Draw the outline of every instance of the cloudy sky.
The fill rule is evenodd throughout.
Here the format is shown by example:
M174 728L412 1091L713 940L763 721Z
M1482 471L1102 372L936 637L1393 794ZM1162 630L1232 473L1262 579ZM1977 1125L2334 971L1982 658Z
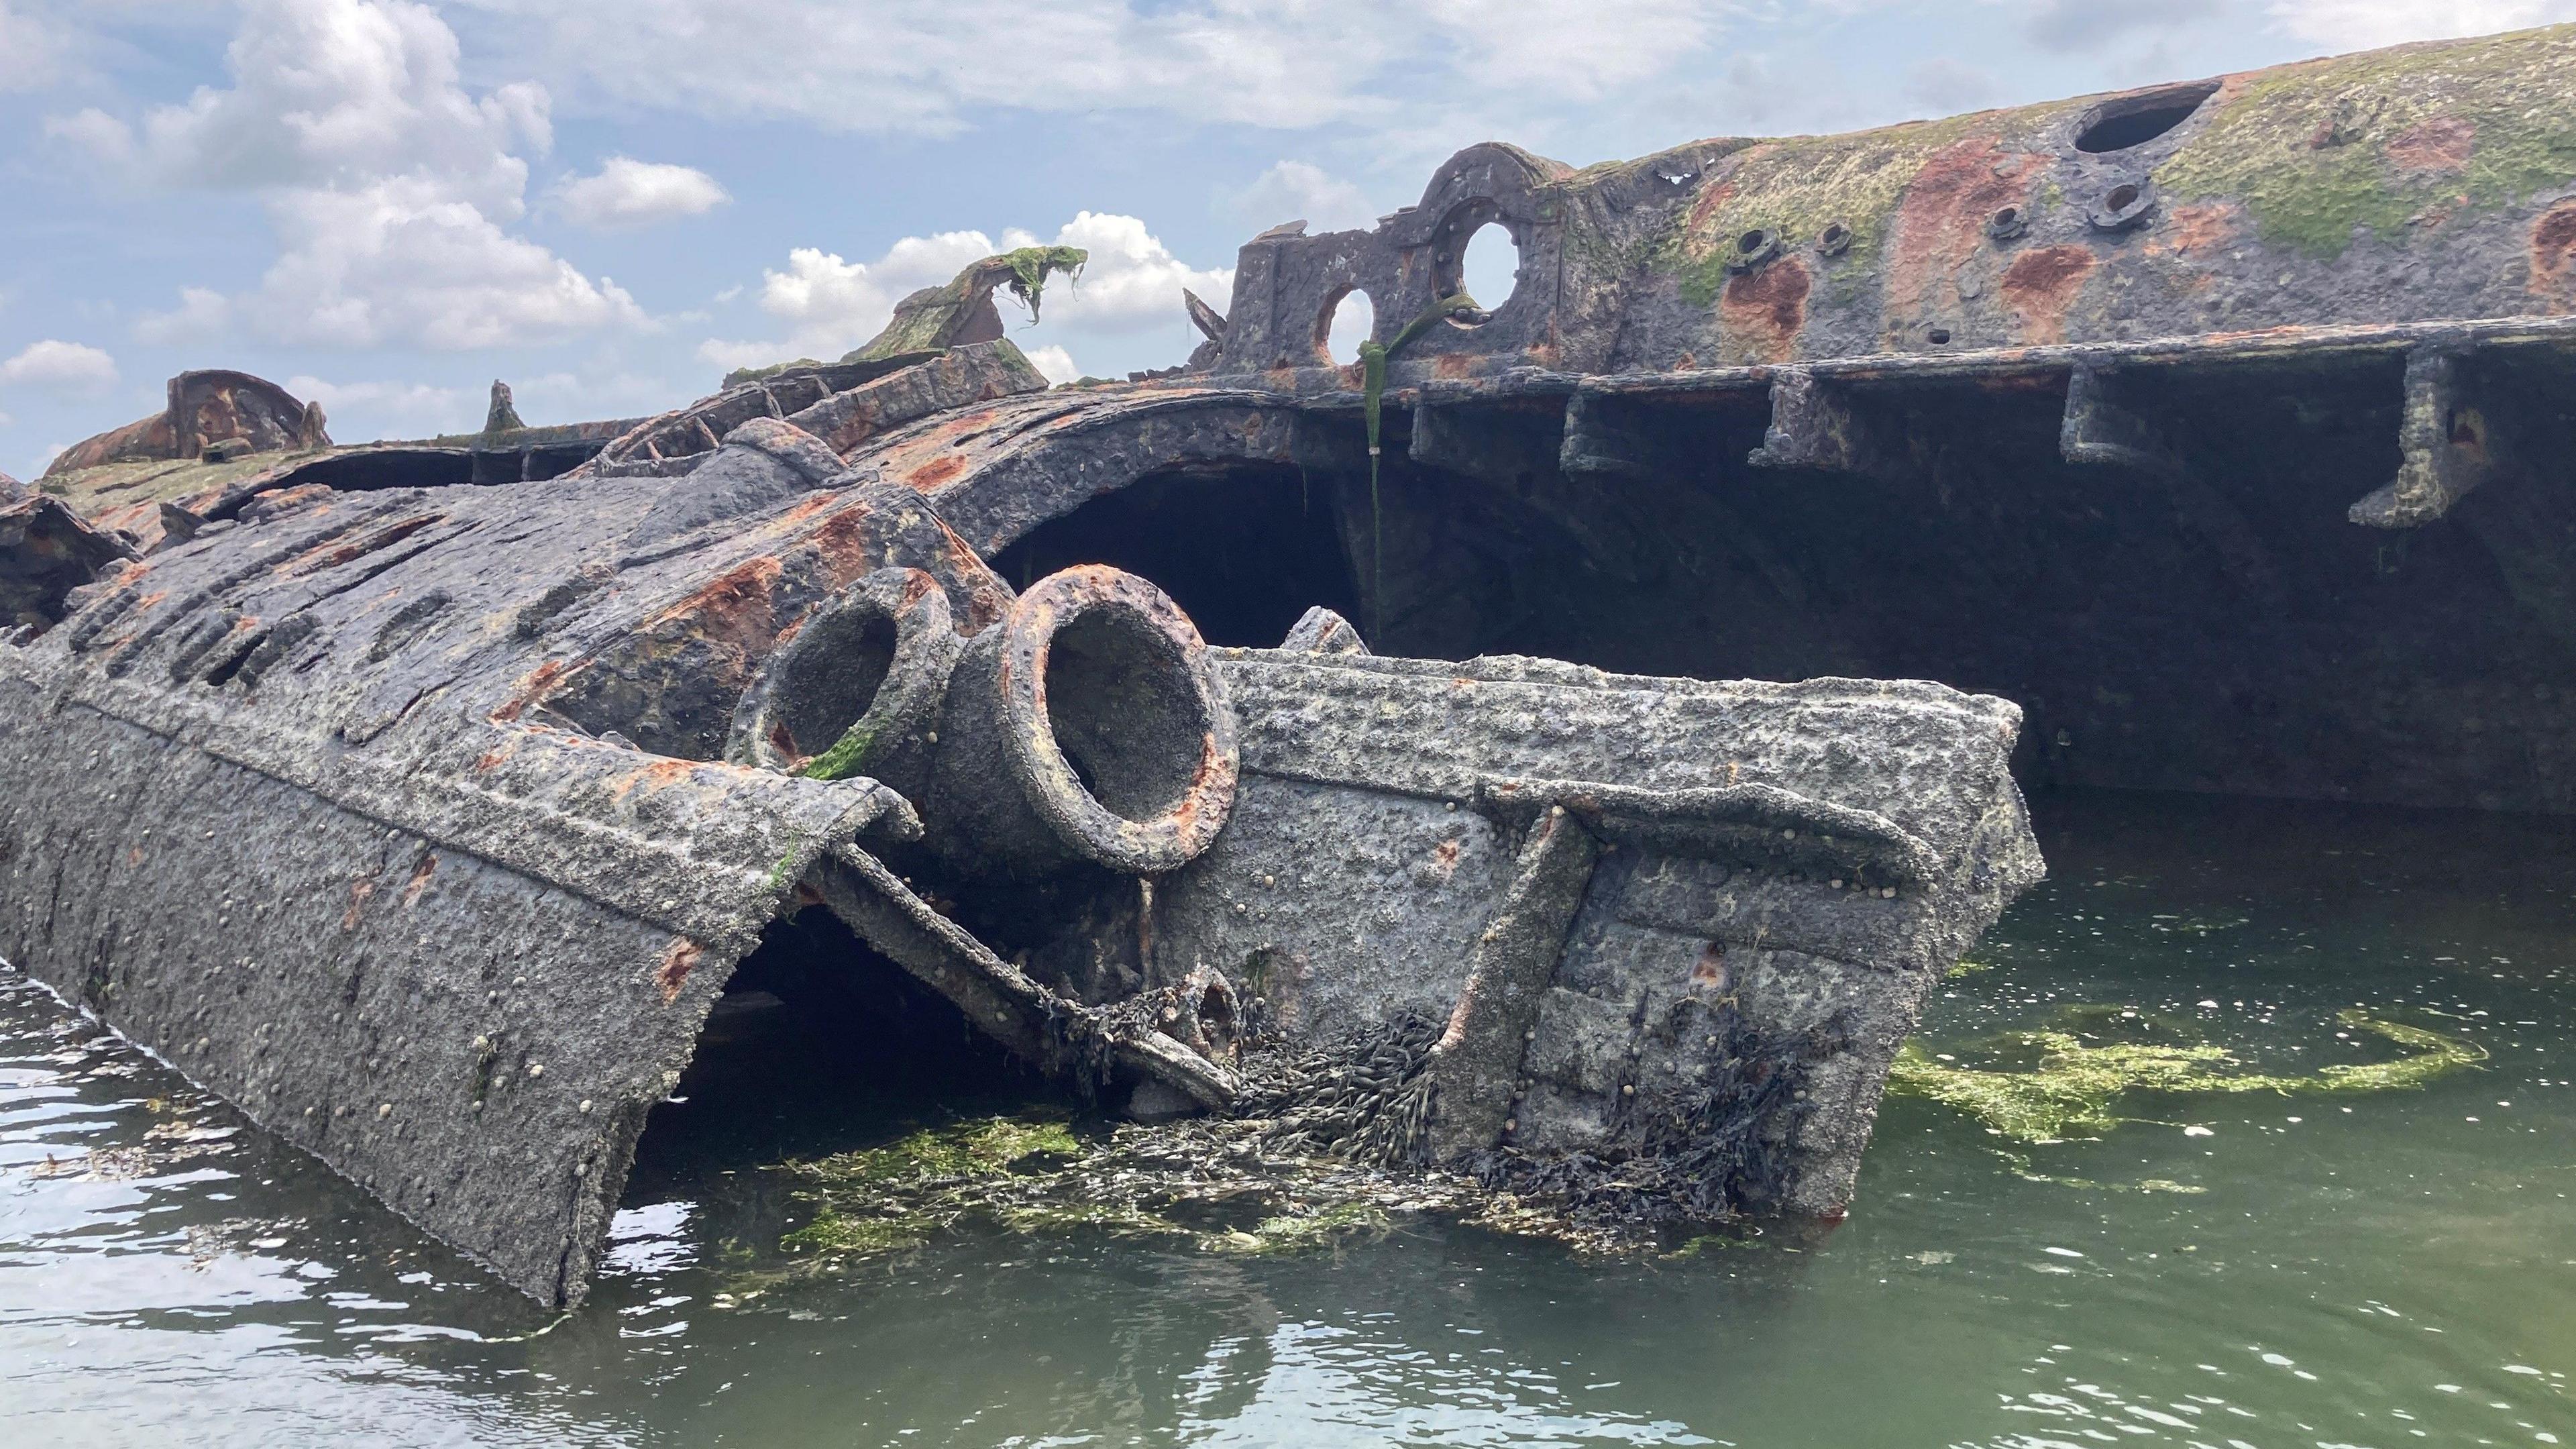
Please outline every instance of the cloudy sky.
M0 0L0 470L29 478L65 443L158 409L163 378L186 367L243 367L323 401L342 441L474 428L491 378L509 379L529 422L633 415L708 392L726 367L844 352L880 327L894 299L997 247L1044 239L1089 247L1092 269L1017 337L1052 375L1111 374L1178 361L1193 342L1177 298L1185 284L1224 307L1235 246L1263 226L1302 216L1319 229L1360 224L1413 199L1441 158L1479 139L1508 139L1577 165L1716 135L1829 131L2242 68L2335 51L2576 18L2570 0L1208 0Z

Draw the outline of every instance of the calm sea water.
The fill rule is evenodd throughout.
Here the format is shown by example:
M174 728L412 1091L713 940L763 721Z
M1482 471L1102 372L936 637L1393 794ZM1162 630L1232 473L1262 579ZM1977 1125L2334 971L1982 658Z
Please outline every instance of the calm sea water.
M884 1139L902 1103L860 1108L799 1071L793 1043L745 1041L650 1131L610 1266L580 1313L546 1314L32 986L0 969L0 1439L10 1443L1134 1444L2347 1445L2576 1443L2576 834L2549 822L2107 795L2041 803L2053 881L2019 905L1928 1015L1925 1046L1966 1058L1992 1033L2117 1016L2228 1047L2246 1069L2291 1075L2395 1054L2335 1020L2349 1006L2474 1041L2489 1059L2418 1090L2331 1096L2131 1096L2119 1108L2138 1117L2093 1140L2021 1146L1934 1102L1895 1099L1881 1117L1851 1220L1821 1239L1776 1232L1680 1260L1610 1262L1429 1221L1323 1252L1248 1260L1093 1236L967 1233L835 1274L770 1281L803 1208L769 1162Z

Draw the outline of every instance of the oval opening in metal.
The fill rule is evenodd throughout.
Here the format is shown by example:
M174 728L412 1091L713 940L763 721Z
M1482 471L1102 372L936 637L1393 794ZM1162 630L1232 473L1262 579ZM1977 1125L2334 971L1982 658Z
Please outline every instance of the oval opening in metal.
M2216 82L2205 82L2162 89L2105 103L2092 114L2075 140L2077 150L2095 155L2131 149L2167 134L2192 116L2218 89Z

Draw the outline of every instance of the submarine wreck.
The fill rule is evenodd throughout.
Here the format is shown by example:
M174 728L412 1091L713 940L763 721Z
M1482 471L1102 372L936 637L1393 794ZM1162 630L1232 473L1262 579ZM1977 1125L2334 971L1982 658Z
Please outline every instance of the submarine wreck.
M581 1298L653 1106L674 1089L727 983L792 950L801 969L893 980L1066 1089L1147 1122L1279 1110L1275 1062L1345 1052L1380 1064L1302 1139L1345 1160L1628 1197L1640 1211L1837 1217L1849 1203L1888 1070L1933 984L2042 870L2021 791L2083 785L2568 813L2576 750L2561 694L2576 633L2566 378L2576 361L2576 27L2561 26L1829 137L1711 139L1579 170L1497 143L1461 151L1410 206L1359 232L1276 226L1243 246L1226 309L1180 297L1205 342L1171 370L1049 388L1005 335L996 290L1034 304L1079 252L1014 251L904 300L882 335L840 360L782 363L658 417L531 429L500 388L480 434L342 448L317 410L241 373L183 374L165 413L81 445L0 503L0 955L542 1301ZM1492 226L1519 255L1508 297L1466 294L1465 244ZM1356 361L1326 351L1335 310L1356 291L1378 321Z

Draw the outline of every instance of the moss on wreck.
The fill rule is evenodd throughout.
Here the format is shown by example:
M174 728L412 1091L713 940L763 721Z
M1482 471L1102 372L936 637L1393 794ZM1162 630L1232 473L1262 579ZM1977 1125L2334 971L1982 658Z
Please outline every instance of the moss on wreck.
M809 357L794 360L758 367L737 368L727 373L720 384L720 390L729 390L750 383L796 371L817 369L830 365Z
M1038 320L1046 277L1061 272L1069 281L1077 281L1088 260L1087 250L1068 246L1031 246L1002 253L999 259L1009 270L1009 288L1029 310L1032 323Z
M2414 230L2432 232L2453 216L2515 204L2576 181L2576 115L2565 102L2576 86L2576 25L2385 51L2293 66L2253 79L2155 174L2160 187L2176 201L2226 197L2241 200L2263 240L2327 261L2341 255L2360 234L2394 242ZM2432 137L2466 149L2458 166L2448 164ZM2433 154L2429 166L2405 154L2410 142Z
M864 719L853 725L828 749L799 766L795 773L803 777L827 781L838 781L862 773L878 728Z
M2031 1057L2033 1064L2022 1070L1987 1070L1938 1059L1909 1043L1890 1069L1889 1091L1929 1099L1976 1117L2002 1136L2036 1143L2107 1132L2126 1119L2113 1110L2118 1099L2133 1093L2214 1094L2270 1092L2287 1096L2411 1089L2487 1058L2485 1050L2468 1041L2350 1009L2337 1014L2340 1025L2380 1036L2411 1053L2389 1062L2326 1066L2313 1075L2291 1076L2236 1072L2234 1056L2214 1044L2089 1043L2077 1032L2048 1030L2005 1033L1985 1045L1992 1050Z
M1772 232L1787 249L1810 248L1829 225L1841 224L1851 235L1847 247L1833 258L1819 259L1826 281L1868 269L1884 245L1906 188L1938 150L1978 135L2012 138L2054 122L2071 103L2059 102L2008 112L1986 112L1934 121L1913 122L1845 135L1787 137L1754 145L1702 180L1700 198L1655 254L1655 265L1678 276L1681 295L1695 306L1713 306L1727 284L1734 239L1757 229Z

